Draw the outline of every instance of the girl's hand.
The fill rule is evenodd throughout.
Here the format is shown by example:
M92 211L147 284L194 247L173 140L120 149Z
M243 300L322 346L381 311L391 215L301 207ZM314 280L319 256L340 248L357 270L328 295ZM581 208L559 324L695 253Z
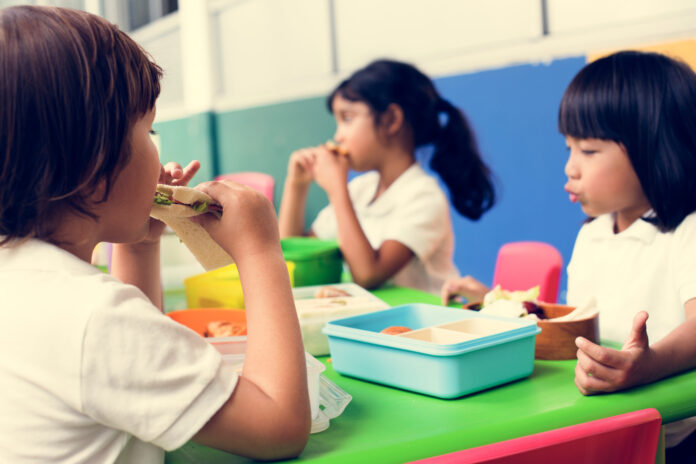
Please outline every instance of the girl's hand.
M339 188L346 189L349 166L349 162L348 157L337 154L329 150L324 145L316 148L315 152L316 156L314 167L314 174L317 184L331 197L332 192Z
M486 293L490 291L488 287L476 279L470 276L465 276L465 277L449 279L444 283L441 289L441 300L443 305L447 305L453 296L462 296L467 299L468 302L473 302L482 301Z
M581 337L576 338L578 360L575 371L575 383L580 392L584 395L589 395L602 392L611 392L624 389L649 382L653 380L654 364L655 355L649 344L646 327L648 316L647 312L641 311L634 317L632 331L628 339L620 351L599 346Z
M289 182L300 187L307 187L314 179L314 174L313 169L316 158L316 150L318 149L312 147L298 150L292 153L289 160L287 178L286 182Z
M266 252L272 246L277 246L280 251L280 241L278 227L275 212L272 204L263 194L249 187L231 181L213 182L202 183L196 187L209 195L223 206L223 213L220 220L211 214L205 214L193 217L192 220L203 226L215 241L225 249L235 261L240 261L247 257Z
M170 162L161 167L158 183L179 186L185 186L195 175L198 171L200 167L199 161L194 160L183 169L180 164L174 162ZM141 243L149 243L158 242L165 227L165 223L150 217L149 231L146 237Z

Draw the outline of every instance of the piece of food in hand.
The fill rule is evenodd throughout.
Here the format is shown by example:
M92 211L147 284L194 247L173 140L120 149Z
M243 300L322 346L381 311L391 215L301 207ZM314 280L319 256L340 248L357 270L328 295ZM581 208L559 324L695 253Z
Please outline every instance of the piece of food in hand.
M234 263L233 259L214 241L203 227L190 220L191 217L207 213L211 213L220 218L222 211L221 206L213 201L211 197L199 190L188 187L159 184L156 191L150 216L167 224L182 241L206 270L211 270Z
M218 337L241 336L247 335L247 328L245 323L222 321L212 321L209 322L204 334L207 337Z
M314 297L317 298L331 298L343 296L350 296L350 293L344 290L335 287L329 286L323 286L316 290Z
M349 154L347 150L343 147L330 140L326 142L325 147L332 152L342 156L346 156Z
M391 326L384 329L379 333L381 333L391 335L395 335L407 332L409 332L413 330L408 327L402 326Z

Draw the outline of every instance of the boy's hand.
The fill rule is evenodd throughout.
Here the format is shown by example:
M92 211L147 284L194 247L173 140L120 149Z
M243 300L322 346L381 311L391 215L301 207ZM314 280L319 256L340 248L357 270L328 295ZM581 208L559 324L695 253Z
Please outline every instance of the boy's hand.
M185 186L195 175L198 171L200 167L199 161L194 160L183 169L180 164L174 162L170 162L160 168L159 184L164 184L180 186ZM158 242L165 227L165 223L150 217L149 231L146 237L141 243L149 243Z
M278 227L275 212L272 204L263 194L249 187L230 181L208 182L201 184L196 187L210 196L222 205L223 213L220 219L210 214L197 215L191 219L204 227L214 240L237 262L247 257L266 252L270 246L277 246L280 251L280 241Z
M575 383L580 392L584 395L589 395L602 392L611 392L624 389L652 381L654 376L652 364L655 354L650 347L646 327L648 316L647 312L641 311L634 317L632 330L626 342L620 351L611 349L594 344L582 337L576 339L578 361L575 370Z
M444 283L441 289L441 301L443 305L447 305L452 297L458 296L462 296L467 299L468 302L473 302L482 301L484 296L490 289L485 285L471 276L465 276L465 277L449 279Z
M289 160L287 177L287 181L297 186L304 187L308 186L314 179L314 172L313 170L316 158L316 154L317 148L313 147L308 148L303 148L292 153Z

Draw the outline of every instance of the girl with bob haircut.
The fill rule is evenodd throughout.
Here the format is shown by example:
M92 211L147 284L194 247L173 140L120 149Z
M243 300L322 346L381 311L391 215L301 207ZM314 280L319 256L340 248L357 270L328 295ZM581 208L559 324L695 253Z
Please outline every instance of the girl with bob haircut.
M426 174L416 159L415 149L429 145L434 148L429 165L448 187L451 200L456 210L473 221L479 219L496 201L489 170L481 159L473 132L462 112L440 96L429 78L410 64L385 59L375 61L340 83L327 99L327 105L338 123L334 138L339 148L328 145L297 150L290 158L279 218L282 236L302 235L304 231L304 212L309 185L314 181L327 192L330 205L321 211L311 226L310 234L322 239L337 239L355 282L367 288L376 287L391 279L395 284L437 292L445 280L459 275L453 261L454 239L447 197L434 178ZM347 183L348 169L366 173Z
M589 219L579 232L568 268L568 305L578 305L595 296L600 312L600 336L624 344L620 351L596 345L583 338L577 339L578 353L575 383L583 394L614 391L650 382L696 366L696 343L693 332L696 327L696 142L696 74L685 64L660 54L626 51L607 56L585 66L570 83L561 101L558 120L559 131L565 135L569 156L565 169L568 180L565 188L571 201L579 203ZM676 444L695 427L679 422L667 428L667 446Z
M161 314L160 237L165 225L149 218L157 183L186 185L200 167L197 161L184 168L172 162L163 168L151 135L162 71L131 38L103 19L74 9L22 6L0 9L0 296L1 337L6 348L0 354L0 462L164 462L164 451L177 448L191 439L211 447L264 460L297 456L305 446L311 422L302 342L272 205L259 193L237 184L210 182L198 187L224 206L223 218L203 215L199 222L236 261L244 287L248 329L246 359L240 375L199 335ZM115 242L111 276L89 264L93 248L101 241Z

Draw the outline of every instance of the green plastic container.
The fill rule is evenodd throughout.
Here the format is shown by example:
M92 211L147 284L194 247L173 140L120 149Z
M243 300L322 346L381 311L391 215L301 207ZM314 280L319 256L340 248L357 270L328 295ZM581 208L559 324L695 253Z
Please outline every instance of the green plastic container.
M312 237L291 237L280 240L285 260L295 263L294 276L294 286L318 285L336 283L341 281L343 262L341 253L337 241L320 240Z

